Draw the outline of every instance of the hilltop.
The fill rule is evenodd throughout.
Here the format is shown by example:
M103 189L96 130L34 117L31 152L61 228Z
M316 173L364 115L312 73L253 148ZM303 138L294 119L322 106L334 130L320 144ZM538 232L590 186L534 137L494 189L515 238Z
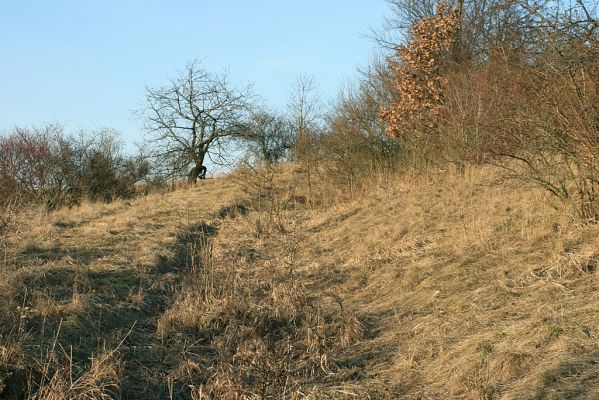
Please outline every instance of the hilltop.
M149 7L133 21L120 12L59 7L48 14L28 4L10 11L23 17L27 35L8 29L15 37L44 45L43 52L14 40L5 52L20 74L7 74L5 129L0 126L0 399L29 400L494 399L599 399L599 318L597 314L599 254L599 54L597 2L386 0L388 14L366 36L374 41L372 52L331 98L327 89L349 67L358 42L342 25L357 29L373 4L324 5L274 2L263 7L188 7L182 13L169 1L154 10L160 23L150 23ZM58 30L30 22L35 12L56 17L72 14ZM124 112L137 121L135 129L115 130ZM254 85L268 85L287 96L267 96ZM161 38L142 33L131 26L137 19ZM95 54L102 57L91 69L78 62ZM63 117L61 121L38 122L44 112ZM292 83L279 81L288 71L300 73ZM126 57L115 53L119 43L128 45ZM262 19L281 23L257 24L249 10ZM44 62L28 62L28 56L42 54ZM139 100L117 106L128 94ZM52 31L68 33L69 40L51 35ZM127 84L117 84L129 66ZM222 65L233 54L238 65ZM188 58L177 71L170 66ZM68 61L64 69L50 61ZM250 21L247 30L235 21ZM219 28L201 33L197 27ZM102 33L89 34L95 25Z

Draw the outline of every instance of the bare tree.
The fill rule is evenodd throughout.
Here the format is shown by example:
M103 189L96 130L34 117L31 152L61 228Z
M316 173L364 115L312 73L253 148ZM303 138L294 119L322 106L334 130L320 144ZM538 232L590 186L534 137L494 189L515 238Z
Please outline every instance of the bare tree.
M243 138L247 143L250 155L260 163L263 163L268 165L278 163L284 160L295 143L295 133L289 120L276 112L263 109L261 109L252 113L248 123L246 124Z
M303 141L303 137L311 134L315 132L319 116L319 109L320 105L317 95L318 86L313 76L306 75L301 75L292 86L289 98L288 107L291 119L299 142Z
M314 78L310 76L301 75L293 85L290 92L288 107L291 122L295 137L294 154L293 154L296 161L303 165L303 169L310 191L312 186L312 171L318 162L319 158L319 146L318 142L321 129L322 113L321 104L317 95L317 84Z
M215 164L221 164L225 161L230 140L238 136L241 123L250 109L250 102L252 95L250 85L238 90L230 85L228 73L214 74L207 71L202 67L200 62L196 60L187 65L184 71L167 85L159 88L147 88L146 99L146 107L138 112L145 118L145 127L148 133L154 159L172 175L186 172L191 166L191 171L188 176L190 181L196 181L201 171L205 171L206 156Z

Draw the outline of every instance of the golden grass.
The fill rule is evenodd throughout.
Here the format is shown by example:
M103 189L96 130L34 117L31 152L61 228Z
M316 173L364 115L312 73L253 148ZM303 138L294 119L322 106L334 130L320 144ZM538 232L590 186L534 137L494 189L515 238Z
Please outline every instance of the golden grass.
M5 386L5 396L40 396L48 385L55 385L52 397L67 383L53 378L62 371L77 371L78 377L89 376L94 367L93 360L120 341L138 320L136 329L119 351L125 353L125 359L136 358L128 356L153 336L152 319L165 308L177 285L176 266L171 260L181 228L216 214L223 204L234 203L238 193L233 185L221 179L214 179L192 188L161 194L155 194L129 201L119 201L109 204L89 204L48 214L40 209L25 210L19 217L16 233L9 237L9 244L0 273L0 344L4 353L25 354L18 363L7 356L0 365L0 387ZM70 357L43 357L52 346L53 339L59 332L58 343ZM65 398L80 398L82 392L70 390ZM43 372L47 365L47 378Z
M329 268L332 277L323 281L323 289L334 290L349 301L378 334L370 346L387 349L382 366L377 366L381 376L394 382L406 398L572 398L597 393L597 380L587 380L597 369L589 359L599 350L595 337L599 322L592 312L596 299L596 268L599 255L597 226L580 226L549 206L541 192L514 187L488 185L492 177L491 171L473 169L464 176L443 173L418 181L403 181L384 195L366 198L319 214L306 225L309 235L302 247L306 268L316 271ZM323 255L315 262L313 254ZM335 276L346 276L339 283Z
M244 175L214 179L193 188L105 205L86 205L48 215L38 210L28 210L11 242L1 274L0 389L11 394L7 385L27 382L22 373L31 374L28 396L43 392L60 371L70 370L90 388L105 388L88 397L231 399L287 398L292 399L440 399L543 399L598 398L599 394L599 318L595 310L598 299L599 233L596 225L581 225L550 205L541 191L493 183L493 170L472 167L463 174L449 171L381 179L351 195L317 178L308 192L296 167L290 165L274 173L284 190L273 192L278 198L246 197L235 183ZM63 348L69 359L43 357L55 342ZM100 360L102 354L111 354L100 374L89 359ZM240 202L255 208L248 214L229 211ZM38 364L49 365L46 381L40 381Z

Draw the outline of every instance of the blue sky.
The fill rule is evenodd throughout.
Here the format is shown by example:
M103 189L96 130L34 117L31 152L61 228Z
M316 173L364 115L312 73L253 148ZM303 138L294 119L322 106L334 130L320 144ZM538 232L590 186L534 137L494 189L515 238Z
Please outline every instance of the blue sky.
M227 1L189 0L0 0L0 131L19 125L27 125L55 121L65 123L69 129L108 127L121 131L128 142L141 141L141 122L133 117L131 111L141 106L146 85L159 87L194 58L202 59L207 70L218 72L229 67L232 81L237 84L254 83L254 89L271 107L285 106L291 84L302 74L313 75L319 84L323 97L333 97L341 86L353 77L357 66L367 64L377 45L366 36L371 28L380 26L388 10L385 0L231 0Z

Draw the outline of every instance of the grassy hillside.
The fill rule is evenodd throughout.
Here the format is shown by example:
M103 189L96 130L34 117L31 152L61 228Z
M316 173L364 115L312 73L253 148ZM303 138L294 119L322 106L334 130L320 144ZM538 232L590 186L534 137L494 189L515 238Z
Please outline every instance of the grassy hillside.
M490 172L477 168L460 175L444 171L421 177L399 176L352 200L317 205L309 195L320 188L301 191L301 173L289 166L280 176L284 183L275 206L240 189L240 176L230 176L202 182L196 187L107 205L89 205L48 214L33 209L23 214L3 256L0 285L0 398L77 399L121 398L126 399L259 399L263 398L316 399L440 399L590 399L599 397L598 292L599 231L596 226L579 226L564 213L549 206L541 191L492 183Z

